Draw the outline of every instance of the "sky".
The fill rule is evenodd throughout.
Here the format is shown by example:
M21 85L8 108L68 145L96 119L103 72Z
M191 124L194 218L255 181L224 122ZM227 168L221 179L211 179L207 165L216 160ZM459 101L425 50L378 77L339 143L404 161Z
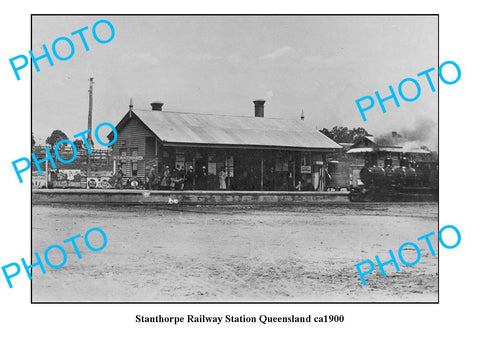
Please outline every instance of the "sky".
M438 103L438 20L436 16L70 16L34 16L32 22L32 52L38 56L42 54L42 43L51 50L53 41L60 36L69 37L75 44L75 54L64 62L53 57L53 67L44 59L39 61L40 72L32 72L32 122L34 135L38 143L43 143L55 128L62 130L71 138L87 128L89 77L94 77L93 100L93 126L105 121L116 125L127 112L131 97L135 109L149 109L152 101L164 102L164 110L202 113L253 116L255 99L265 99L265 117L299 118L303 109L306 123L313 128L330 128L334 126L363 127L375 136L393 131L414 135L433 150L437 148ZM382 113L378 103L366 113L367 121L363 121L354 101L378 91L383 98L389 95L389 84L397 91L400 107L396 107L392 100L385 102L387 113ZM408 77L416 78L422 88L420 96L415 102L405 102L398 94L398 83ZM92 25L100 19L107 19L115 27L115 36L109 43L101 44L92 37ZM425 78L418 78L417 74L432 67L436 69L432 76L437 92L432 92ZM86 52L79 37L70 33L86 26L90 28L83 33L90 49ZM97 32L100 38L107 39L110 35L107 25L99 25ZM61 41L56 48L61 55L69 55L68 45ZM407 83L404 89L405 96L414 96L416 91Z

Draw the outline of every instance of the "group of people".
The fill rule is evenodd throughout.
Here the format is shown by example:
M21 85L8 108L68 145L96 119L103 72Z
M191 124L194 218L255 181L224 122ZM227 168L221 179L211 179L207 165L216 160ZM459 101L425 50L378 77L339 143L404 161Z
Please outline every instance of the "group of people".
M228 175L223 166L217 174L209 174L205 166L197 166L196 172L192 165L186 171L184 166L178 165L172 169L167 165L160 171L157 170L157 165L153 165L147 172L145 180L145 189L152 190L226 190ZM276 173L272 167L265 173L263 190L272 191L278 190L289 191L314 191L311 181L304 176L298 177L293 182L293 176L291 172L281 173ZM261 190L260 180L253 170L249 171L244 171L240 177L232 179L228 186L232 190ZM120 166L113 177L113 187L119 189L124 188L123 181L124 174ZM132 187L134 183L127 183L127 187ZM136 182L133 188L137 188L140 185Z
M190 166L187 172L183 166L178 165L172 169L167 165L159 174L156 165L153 165L146 178L146 189L151 190L201 190L212 189L209 183L211 180L211 175L209 175L205 166L199 167L195 172L192 165ZM218 174L219 189L226 189L226 173L223 167Z

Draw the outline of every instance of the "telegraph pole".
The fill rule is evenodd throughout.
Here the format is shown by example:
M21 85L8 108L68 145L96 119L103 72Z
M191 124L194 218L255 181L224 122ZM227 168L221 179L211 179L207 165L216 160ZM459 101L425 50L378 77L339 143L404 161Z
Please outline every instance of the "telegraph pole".
M88 120L88 127L89 133L88 131L87 139L89 146L93 149L91 132L92 128L92 120L93 98L93 77L90 77L89 80L90 83L88 93L89 91L89 99ZM90 154L87 150L87 178L90 177L91 167L91 159ZM88 187L88 179L87 181L87 189Z

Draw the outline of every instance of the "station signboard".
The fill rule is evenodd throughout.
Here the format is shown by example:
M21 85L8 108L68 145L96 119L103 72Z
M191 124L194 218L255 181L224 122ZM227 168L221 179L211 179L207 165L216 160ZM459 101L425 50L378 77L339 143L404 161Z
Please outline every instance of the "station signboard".
M311 166L309 165L307 166L301 166L301 173L304 174L310 174L311 172Z
M116 160L127 160L136 161L143 160L143 156L133 156L119 155L115 155L111 157L113 158L111 159Z

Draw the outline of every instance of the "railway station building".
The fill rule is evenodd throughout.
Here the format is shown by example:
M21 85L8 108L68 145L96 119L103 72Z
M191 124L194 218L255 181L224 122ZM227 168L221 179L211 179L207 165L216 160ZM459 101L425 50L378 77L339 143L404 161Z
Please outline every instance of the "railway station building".
M234 116L176 112L163 110L163 103L153 102L149 110L135 109L131 104L128 111L116 126L118 137L112 148L113 164L114 172L120 166L125 176L143 178L154 168L160 175L164 168L184 168L187 172L190 167L196 172L205 167L208 172L208 190L218 189L217 175L223 167L227 175L227 190L277 191L294 190L300 180L304 190L325 191L325 167L327 154L342 149L340 145L316 130L308 127L302 119L287 119L264 117L264 100L255 100L254 105L254 116ZM114 137L112 132L108 138Z

